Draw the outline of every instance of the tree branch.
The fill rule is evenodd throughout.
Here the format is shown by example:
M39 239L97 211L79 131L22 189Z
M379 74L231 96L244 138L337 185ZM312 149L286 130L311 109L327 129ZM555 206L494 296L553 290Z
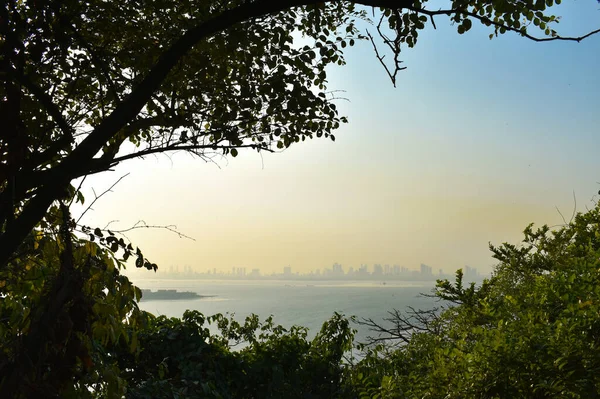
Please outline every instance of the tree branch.
M65 135L58 141L68 140L70 143L73 139L73 130L69 124L67 123L58 107L53 102L51 98L38 86L30 80L27 76L18 74L12 71L15 76L17 81L29 91L41 104L56 123L63 133Z
M115 99L118 103L120 101L120 97L113 81L110 76L110 74L106 64L97 54L94 50L78 31L69 22L67 25L76 39L90 54L90 57L94 65L99 68L102 74L106 80L107 84L110 93Z
M126 172L126 174L122 176L106 190L99 195L95 195L94 199L90 204L82 213L79 217L76 222L78 225L80 221L84 216L92 207L96 202L106 194L109 192L111 192L114 187L122 180L130 174Z
M409 306L404 313L396 309L388 312L389 317L383 317L383 322L390 323L390 327L384 326L382 322L378 322L370 318L365 318L355 321L360 325L367 326L377 336L367 336L364 344L368 346L383 342L389 343L395 341L401 344L409 343L413 334L419 332L428 332L436 334L438 330L436 324L439 320L438 314L442 308L435 308L426 310L422 310Z
M259 148L264 151L273 152L275 151L257 144L237 145L217 145L210 144L206 145L177 145L162 147L151 148L119 157L114 158L111 162L112 165L126 160L143 157L150 154L178 151L191 151L205 149L226 149L249 148L255 149Z
M406 6L405 8L412 11L429 16L433 21L433 16L440 15L449 15L458 13L466 15L478 20L484 24L488 24L514 32L515 32L524 37L533 41L539 42L560 41L569 41L580 42L585 39L596 34L600 33L600 29L595 30L581 36L575 37L563 37L559 35L552 37L544 37L542 38L531 35L521 30L495 21L471 11L455 9L449 9L433 11L421 8L417 8L410 6Z
M197 241L194 238L186 235L177 230L177 225L148 225L144 220L140 220L131 227L119 230L110 230L114 233L122 234L131 231L141 229L162 229L167 230L176 234L181 238L185 238L193 241Z

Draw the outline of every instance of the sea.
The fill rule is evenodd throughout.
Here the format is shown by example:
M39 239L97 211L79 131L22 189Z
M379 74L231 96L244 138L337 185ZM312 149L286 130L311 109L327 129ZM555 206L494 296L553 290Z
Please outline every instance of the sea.
M330 318L337 312L349 317L353 316L358 319L369 318L384 325L388 324L385 320L394 309L404 311L411 307L418 309L430 309L441 304L434 299L421 294L431 294L436 282L431 281L418 282L414 281L407 282L343 281L254 280L184 280L158 279L134 281L142 289L175 289L179 291L191 291L208 297L188 300L143 300L139 303L140 308L156 315L164 315L170 317L181 317L185 310L196 310L207 316L219 313L233 315L234 319L242 322L248 315L255 314L263 320L272 315L275 323L287 328L296 325L308 328L309 338L316 335L324 322ZM373 332L363 325L353 324L353 328L357 330L354 342L365 342L366 336L373 336ZM216 331L214 325L211 330Z

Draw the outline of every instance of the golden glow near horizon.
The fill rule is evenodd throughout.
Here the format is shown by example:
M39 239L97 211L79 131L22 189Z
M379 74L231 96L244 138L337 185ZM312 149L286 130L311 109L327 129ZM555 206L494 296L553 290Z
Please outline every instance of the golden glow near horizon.
M102 227L111 220L119 220L111 226L125 228L141 219L152 225L176 225L179 231L194 238L194 242L159 228L126 233L145 253L165 271L171 266L182 268L187 265L200 272L214 269L228 271L233 267L259 268L264 272L279 272L287 265L300 272L329 268L334 261L355 269L362 263L396 264L416 269L421 262L449 272L468 264L486 273L493 262L487 247L488 243L517 242L524 227L530 222L556 224L561 222L561 217L551 204L533 204L510 199L505 193L505 199L461 194L474 193L485 183L475 177L422 175L395 170L369 170L355 171L343 164L310 165L311 149L298 147L294 150L264 157L264 170L260 158L250 154L231 161L221 169L177 155L172 164L150 160L137 162L104 178L95 188L97 193L130 168L131 174L95 205L84 222ZM568 194L562 207L563 214L570 214ZM322 143L331 151L339 144ZM499 191L511 186L497 182Z
M86 224L102 227L114 219L113 228L127 228L141 219L152 225L174 225L195 242L163 230L139 230L126 234L160 269L189 266L200 273L213 268L230 272L232 267L260 268L264 272L280 272L287 265L300 272L329 268L335 262L356 268L362 263L398 264L415 270L421 262L450 273L466 264L488 273L493 262L487 243L520 242L522 230L530 223L556 225L563 222L556 206L568 220L572 214L574 191L581 211L598 190L600 115L596 110L600 79L597 69L598 41L591 40L578 44L534 44L514 35L491 41L479 27L460 38L450 27L425 31L414 51L405 53L408 69L401 74L398 88L394 90L366 44L348 53L348 65L330 74L331 89L345 89L350 102L339 101L341 111L351 119L336 135L336 143L321 139L298 144L280 154L258 154L243 150L236 159L216 159L218 167L183 154L153 157L120 165L114 172L89 177L86 183L87 204L92 200L91 187L99 193L128 171L132 173L94 206L82 221ZM574 21L590 19L584 11ZM586 29L562 24L561 28Z

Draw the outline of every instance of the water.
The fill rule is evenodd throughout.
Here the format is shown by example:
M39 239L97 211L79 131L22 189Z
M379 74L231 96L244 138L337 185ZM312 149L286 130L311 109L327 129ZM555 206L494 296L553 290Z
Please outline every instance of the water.
M274 315L274 322L288 328L295 324L309 328L309 337L314 336L319 330L324 321L330 318L336 311L347 316L368 317L376 321L382 321L392 309L402 310L409 306L428 310L436 305L434 299L421 297L419 293L431 293L434 282L392 282L384 285L380 282L330 282L324 281L314 282L259 280L222 281L214 280L136 280L138 287L150 289L176 289L180 291L191 291L203 295L215 295L215 297L190 300L160 301L142 301L139 307L156 315L165 315L171 317L180 317L186 309L197 310L208 316L218 313L235 313L235 319L241 321L252 313L256 314L263 320L270 315ZM361 343L369 333L368 329L362 326L354 325L357 330L356 341Z

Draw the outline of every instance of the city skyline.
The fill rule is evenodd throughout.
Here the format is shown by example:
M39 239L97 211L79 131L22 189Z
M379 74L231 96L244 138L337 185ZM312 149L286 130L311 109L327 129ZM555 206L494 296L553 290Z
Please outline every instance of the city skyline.
M356 268L350 265L346 270L342 264L335 262L328 268L319 268L304 272L295 271L291 265L283 266L279 272L269 272L263 273L260 268L232 267L229 271L215 268L208 268L199 271L189 265L185 265L180 269L179 265L170 265L164 270L156 271L160 277L173 278L198 278L221 279L304 279L327 280L371 280L382 279L405 280L425 280L449 278L453 278L456 271L452 273L447 273L441 268L434 271L432 266L422 263L416 270L395 264L361 264ZM466 281L482 280L486 275L480 274L477 268L465 265L460 268Z

